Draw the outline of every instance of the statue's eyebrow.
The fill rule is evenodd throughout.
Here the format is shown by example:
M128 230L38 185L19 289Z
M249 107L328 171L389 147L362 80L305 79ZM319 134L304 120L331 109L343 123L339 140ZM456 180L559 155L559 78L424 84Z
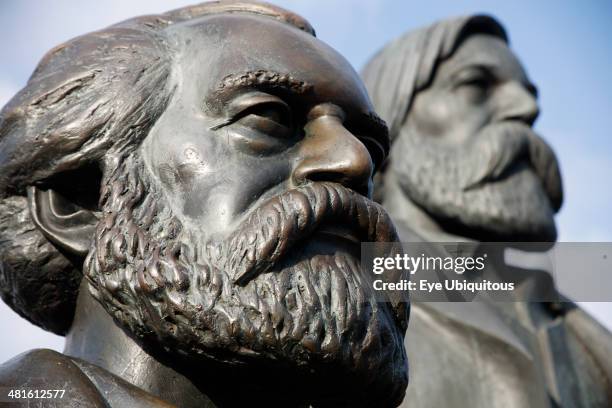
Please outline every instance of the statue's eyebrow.
M224 77L220 82L216 89L207 99L206 105L213 110L218 110L226 102L230 99L233 94L246 88L251 87L266 91L284 91L294 95L301 95L309 93L313 90L312 84L295 78L288 74L265 70L256 70L235 74L231 74Z

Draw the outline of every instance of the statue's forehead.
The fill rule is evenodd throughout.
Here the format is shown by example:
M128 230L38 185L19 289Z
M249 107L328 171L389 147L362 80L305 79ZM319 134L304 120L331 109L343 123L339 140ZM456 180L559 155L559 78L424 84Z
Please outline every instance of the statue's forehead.
M177 24L168 29L171 37L178 46L182 63L194 62L203 67L207 65L222 66L226 69L254 69L266 66L270 68L302 70L306 67L329 68L339 64L345 66L346 62L338 53L316 38L286 23L277 21L269 17L253 15L243 13L239 14L221 13Z
M198 81L197 87L201 90L206 89L206 93L214 93L228 75L237 75L248 72L265 71L289 75L296 80L312 85L316 94L323 98L341 99L348 103L369 107L367 94L360 79L352 67L340 54L324 43L313 36L286 23L274 20L273 18L242 13L225 13L209 16L168 27L169 38L178 48L177 62L185 78Z

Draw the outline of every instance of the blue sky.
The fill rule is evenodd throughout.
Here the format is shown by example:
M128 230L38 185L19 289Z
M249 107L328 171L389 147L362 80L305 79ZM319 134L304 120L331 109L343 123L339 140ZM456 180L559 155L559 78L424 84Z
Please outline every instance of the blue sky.
M539 88L542 113L535 127L552 145L559 157L564 178L566 201L557 219L561 241L612 241L612 160L612 136L609 122L612 118L612 44L611 40L612 2L605 0L574 1L562 0L516 1L452 0L404 1L398 0L279 0L272 2L292 10L307 18L316 29L318 37L340 51L358 70L372 54L384 44L407 30L423 26L442 18L475 13L486 13L497 17L508 30L512 48L522 60L532 80ZM38 61L47 50L70 38L136 15L160 12L192 3L183 1L141 0L84 1L58 0L52 2L5 0L0 3L0 42L2 53L0 68L0 105L4 105L12 95L22 87ZM42 346L62 349L62 339L37 329L21 319L0 302L0 327L11 339L4 337L0 351L0 362L21 351ZM606 304L584 305L612 328L612 307Z

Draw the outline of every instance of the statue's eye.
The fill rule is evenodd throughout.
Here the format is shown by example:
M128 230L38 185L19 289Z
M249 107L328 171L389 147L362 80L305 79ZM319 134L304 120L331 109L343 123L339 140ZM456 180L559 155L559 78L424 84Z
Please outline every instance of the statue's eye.
M470 67L459 72L454 79L455 89L468 100L474 103L479 103L485 100L495 83L495 79L490 71L481 67Z
M239 116L243 118L247 116L253 116L258 119L275 122L276 124L284 126L288 128L292 127L291 109L285 104L281 102L267 102L265 103L261 103L246 109Z
M461 85L466 86L479 87L477 88L486 89L491 83L491 82L489 78L482 76L475 76L473 77L462 81Z
M279 138L289 138L294 134L294 129L291 111L288 105L279 99L278 101L267 101L258 103L245 108L235 116L234 121L235 123L272 137Z

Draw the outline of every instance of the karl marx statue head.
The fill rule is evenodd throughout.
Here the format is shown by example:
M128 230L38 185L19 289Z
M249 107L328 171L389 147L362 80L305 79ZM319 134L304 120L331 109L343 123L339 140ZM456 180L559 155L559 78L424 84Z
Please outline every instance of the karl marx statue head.
M421 237L436 241L461 237L483 241L555 241L556 231L553 216L562 204L562 185L557 161L549 145L533 131L532 126L539 113L536 88L529 79L521 63L510 49L505 31L497 21L487 16L471 16L442 21L425 28L410 32L387 45L369 61L362 74L376 110L389 125L393 148L384 175L383 203L397 222L408 224Z
M387 127L374 113L361 80L344 58L316 38L311 26L299 16L270 5L245 2L213 2L185 8L158 15L135 18L74 39L51 50L40 63L26 85L2 110L0 118L0 284L3 299L18 313L43 328L63 335L70 329L78 290L87 290L137 343L205 372L209 363L254 373L251 382L276 382L279 392L313 404L337 401L358 405L399 403L407 383L407 366L403 343L408 311L402 300L381 301L373 297L359 263L360 241L396 241L396 232L382 208L370 200L373 172L388 153Z

